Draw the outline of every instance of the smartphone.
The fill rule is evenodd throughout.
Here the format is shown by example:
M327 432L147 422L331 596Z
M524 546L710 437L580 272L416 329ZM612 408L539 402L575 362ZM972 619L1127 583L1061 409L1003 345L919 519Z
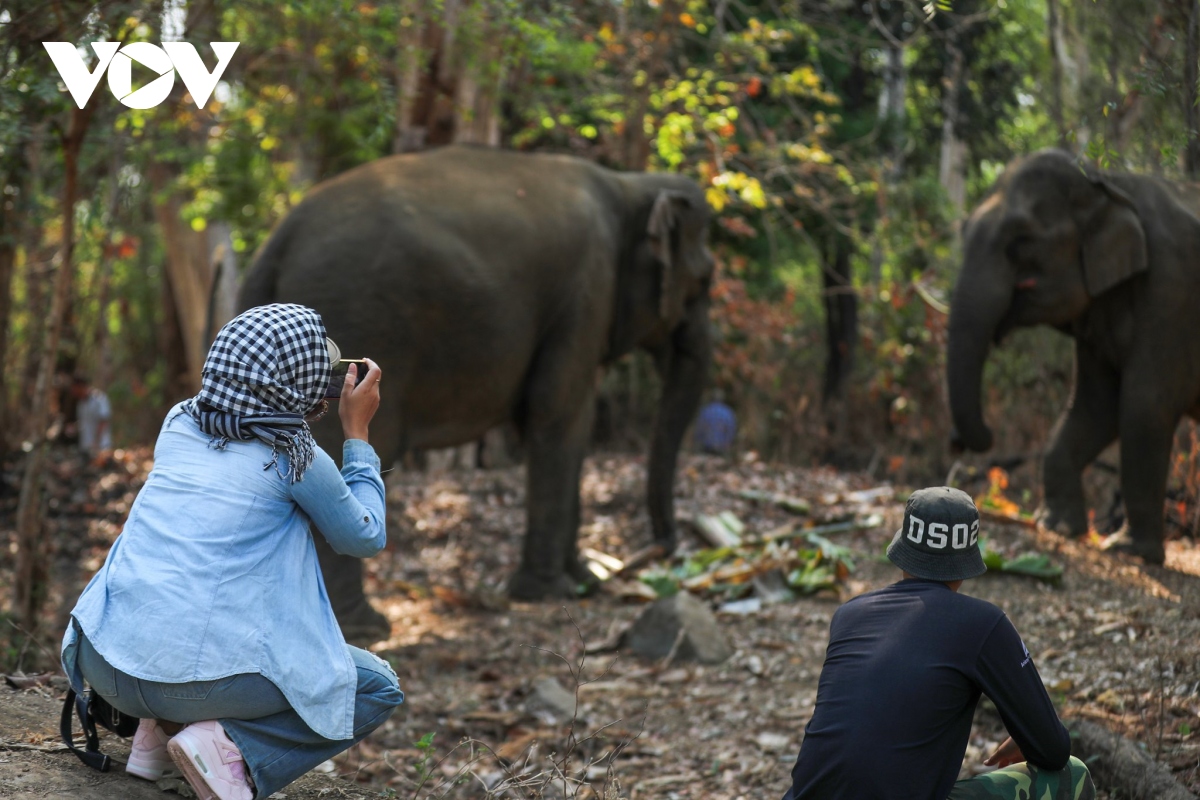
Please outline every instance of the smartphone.
M325 398L340 398L350 363L356 365L356 381L361 382L369 370L369 366L366 359L338 359L332 366L330 383L326 392Z

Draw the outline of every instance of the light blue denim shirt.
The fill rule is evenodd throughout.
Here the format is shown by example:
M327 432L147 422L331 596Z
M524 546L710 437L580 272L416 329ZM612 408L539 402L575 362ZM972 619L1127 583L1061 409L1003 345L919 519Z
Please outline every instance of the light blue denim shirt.
M86 587L71 614L98 653L116 668L140 679L172 683L214 680L242 673L259 673L275 683L308 726L327 739L352 739L357 674L326 595L310 529L311 520L338 553L363 558L377 554L385 544L384 490L378 457L368 442L346 440L341 473L327 453L320 449L302 480L294 484L263 464L270 460L271 448L258 441L230 441L224 449L214 449L191 417L176 406L167 416L155 446L155 464L105 562ZM68 625L62 652L64 670L78 692L83 682L76 663L76 631ZM278 466L286 472L287 458L281 454Z

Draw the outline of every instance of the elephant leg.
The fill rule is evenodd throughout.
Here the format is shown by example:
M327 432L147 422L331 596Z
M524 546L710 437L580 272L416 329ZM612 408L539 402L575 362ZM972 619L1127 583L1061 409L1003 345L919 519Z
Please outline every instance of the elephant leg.
M325 586L336 618L347 642L364 646L389 637L391 629L389 620L371 605L363 590L363 559L337 554L320 533L314 529L313 536Z
M1076 378L1069 407L1056 425L1043 461L1044 507L1040 517L1044 527L1069 535L1082 535L1089 529L1082 483L1082 471L1117 437L1119 425L1119 380L1115 370L1102 362L1084 343L1076 343Z
M579 558L578 533L581 522L581 498L579 489L581 485L583 456L576 463L576 469L571 481L574 491L571 495L572 502L571 515L568 524L568 530L572 532L567 538L567 544L565 548L564 571L573 582L577 593L588 594L599 586L597 575ZM586 438L593 429L595 404L589 401L586 405L588 412L588 418L586 422Z
M373 607L364 593L363 579L364 573L363 559L337 554L318 530L313 528L313 536L325 586L331 605L344 637L349 643L364 646L390 637L391 625L387 618ZM378 414L370 426L370 439L381 460L381 470L390 469L398 451L399 427L395 420L399 415L386 408L383 414ZM340 424L327 419L321 422L326 428L319 431L328 445L330 455L341 465L342 443Z
M540 356L527 385L524 429L527 445L527 523L521 564L509 583L507 592L515 599L534 600L550 597L575 597L580 583L591 584L596 580L577 559L576 544L580 514L579 505L580 473L591 430L594 400L592 369L581 370L577 364L589 363L586 355L573 350L567 339L553 350Z
M1178 421L1176 416L1131 403L1132 408L1123 408L1120 433L1122 442L1120 479L1127 515L1127 528L1114 540L1114 548L1142 557L1147 563L1162 564L1165 558L1163 517L1166 486L1175 429Z

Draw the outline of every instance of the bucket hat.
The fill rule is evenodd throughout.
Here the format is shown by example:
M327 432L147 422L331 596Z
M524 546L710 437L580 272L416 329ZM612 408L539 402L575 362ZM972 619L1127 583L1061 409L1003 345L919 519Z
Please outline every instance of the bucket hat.
M979 513L972 499L963 491L949 487L933 487L915 491L907 501L903 523L886 552L891 562L913 576L926 579L947 582L978 577L986 572L978 543Z

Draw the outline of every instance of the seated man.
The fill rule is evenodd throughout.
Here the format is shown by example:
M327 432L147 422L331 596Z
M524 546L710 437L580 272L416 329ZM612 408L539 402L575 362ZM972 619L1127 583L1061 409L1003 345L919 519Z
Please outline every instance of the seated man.
M1070 754L1070 741L1027 650L1006 614L990 603L957 593L962 581L986 572L978 546L979 515L970 497L957 489L938 487L916 491L907 503L903 524L888 549L888 558L904 571L903 581L850 600L835 612L814 710L784 800L1017 800L1021 798L1092 800L1096 793L1085 765ZM956 782L981 692L993 701L1010 736L984 763L1002 769Z

